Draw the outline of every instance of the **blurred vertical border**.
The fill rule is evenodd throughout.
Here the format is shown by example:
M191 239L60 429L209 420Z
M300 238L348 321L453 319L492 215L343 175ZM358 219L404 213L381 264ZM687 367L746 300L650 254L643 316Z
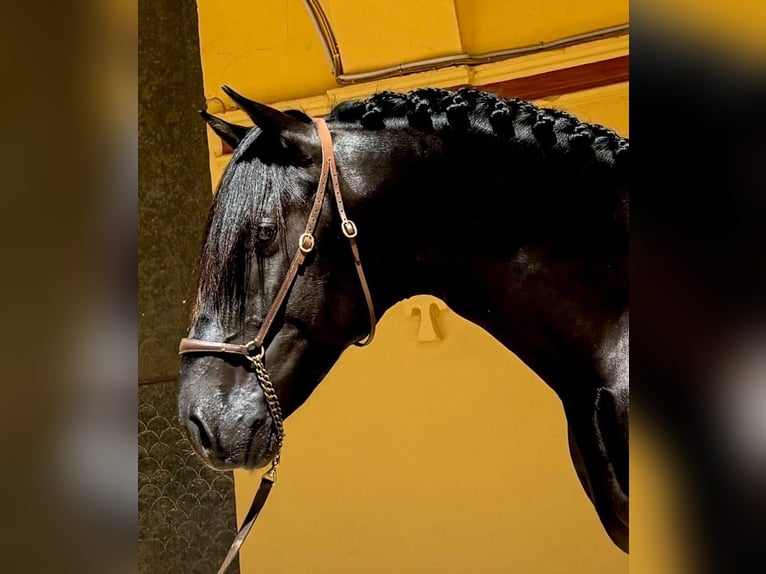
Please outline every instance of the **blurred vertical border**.
M766 23L763 3L721 3L676 1L663 4L648 1L631 11L631 133L634 182L631 192L631 395L632 419L661 447L666 461L672 461L672 490L674 522L688 544L674 550L685 555L678 561L687 573L766 572L766 398L766 62ZM635 572L653 572L642 567L652 562L644 556ZM643 486L633 483L634 492Z
M136 394L137 140L137 2L87 0L40 3L11 3L3 6L1 41L4 127L2 141L3 202L0 247L3 263L1 344L4 360L0 425L4 445L0 490L3 499L0 544L0 569L4 572L132 572L136 563Z

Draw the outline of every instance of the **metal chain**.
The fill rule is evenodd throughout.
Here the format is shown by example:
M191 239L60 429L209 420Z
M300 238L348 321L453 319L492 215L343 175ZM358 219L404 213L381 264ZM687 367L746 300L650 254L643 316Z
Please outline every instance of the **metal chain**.
M255 368L256 377L263 391L266 402L276 431L277 447L277 452L272 464L271 472L275 471L280 461L281 450L285 436L284 432L282 412L278 397L267 371L262 361L261 355L253 357L248 357Z

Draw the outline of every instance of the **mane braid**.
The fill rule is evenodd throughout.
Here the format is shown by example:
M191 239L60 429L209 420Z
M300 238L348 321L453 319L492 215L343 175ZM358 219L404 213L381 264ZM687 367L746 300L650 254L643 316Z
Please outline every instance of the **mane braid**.
M628 156L629 140L602 125L583 122L565 111L539 107L526 100L500 98L494 94L469 87L465 87L455 91L432 88L417 89L406 93L386 91L377 93L364 100L354 100L338 104L326 118L331 121L359 125L365 129L408 128L423 130L487 133L507 141L516 140L537 146L544 152L557 152L585 160L588 154L598 162L622 167Z

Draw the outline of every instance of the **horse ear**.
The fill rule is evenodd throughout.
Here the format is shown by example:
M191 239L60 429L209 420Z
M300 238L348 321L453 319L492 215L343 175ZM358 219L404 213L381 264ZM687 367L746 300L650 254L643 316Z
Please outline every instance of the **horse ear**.
M222 88L225 93L234 100L253 122L265 132L275 135L293 131L302 132L306 130L306 126L311 123L310 118L304 114L298 115L294 113L288 114L268 106L249 99L239 94L225 84Z
M200 110L200 115L219 137L233 149L235 149L250 130L250 128L231 123L214 116L203 110Z

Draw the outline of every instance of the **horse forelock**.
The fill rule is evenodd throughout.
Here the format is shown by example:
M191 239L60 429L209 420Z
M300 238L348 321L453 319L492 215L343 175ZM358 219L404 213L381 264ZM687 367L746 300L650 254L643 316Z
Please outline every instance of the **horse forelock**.
M234 319L245 320L244 307L253 268L257 270L258 288L262 290L264 285L263 266L257 261L260 256L255 248L254 230L263 217L267 217L275 222L280 240L280 252L287 253L285 238L286 220L285 216L289 209L306 202L300 183L300 166L263 162L254 151L259 144L259 130L252 130L234 153L218 185L208 216L200 258L199 285L194 313L195 318L204 311L222 321Z

